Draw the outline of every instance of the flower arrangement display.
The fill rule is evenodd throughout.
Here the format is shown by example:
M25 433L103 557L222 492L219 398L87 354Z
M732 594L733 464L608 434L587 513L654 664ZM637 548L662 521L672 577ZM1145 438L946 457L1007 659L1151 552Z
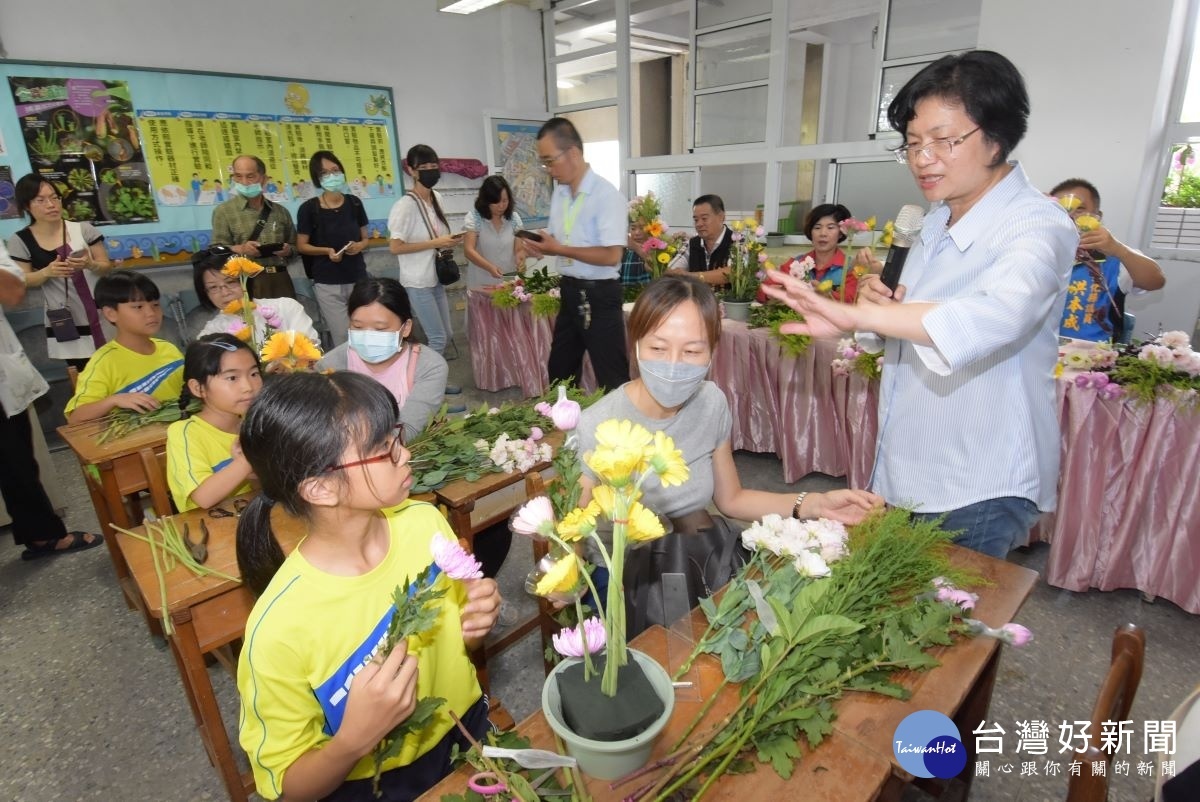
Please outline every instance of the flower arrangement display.
M631 228L635 226L651 237L659 237L665 232L666 228L661 219L661 204L652 192L648 192L644 195L636 197L628 203L628 217Z
M588 625L584 620L576 631L562 634L566 642L579 641L583 646L585 679L591 676L590 655L603 645L606 659L599 690L610 699L618 693L618 671L628 664L623 572L628 544L655 540L666 533L661 520L639 502L641 484L653 474L664 487L678 486L688 479L688 466L670 438L661 432L652 434L643 427L628 421L607 420L596 429L597 448L582 458L600 480L587 507L577 507L578 480L566 485L561 476L557 488L564 494L556 500L542 496L530 500L513 516L513 531L550 540L557 548L551 554L552 560L534 586L536 594L561 601L566 595L578 600L589 587L598 606L604 632L604 642L593 644L587 637ZM604 603L574 545L590 540L610 576ZM606 544L597 524L603 519L611 523L611 544ZM574 450L566 445L559 454Z
M1113 384L1119 385L1123 393L1143 403L1152 403L1159 398L1167 398L1195 407L1200 401L1196 391L1200 389L1200 354L1191 348L1189 335L1182 331L1168 331L1147 343L1130 346L1118 354L1112 367L1096 372L1102 375L1107 374L1108 384L1098 384L1098 376L1089 377L1092 387L1104 393L1113 393L1108 388ZM1083 377L1076 377L1076 383Z
M798 357L805 353L811 344L812 338L807 335L785 333L781 332L781 327L785 322L803 322L803 316L784 304L769 300L766 304L751 307L747 323L750 328L768 328L773 338L779 342L784 352L793 357Z
M700 605L709 625L690 658L675 675L682 676L701 653L720 660L725 685L739 685L737 706L713 727L700 728L720 691L713 693L665 757L613 784L637 780L641 785L623 798L630 800L703 797L721 776L735 766L743 772L754 758L788 779L801 757L800 739L813 749L832 732L836 701L849 691L872 692L905 699L910 692L892 676L898 672L928 670L939 663L928 649L952 644L956 637L984 634L1018 646L1029 641L1030 631L1014 623L995 629L965 616L973 609L977 597L959 587L975 584L979 578L950 568L947 547L952 536L933 522L912 522L907 510L895 509L875 515L848 530L828 521L802 522L769 516L743 532L743 543L752 550L750 559L717 600L702 598Z
M838 356L831 361L831 368L834 376L846 376L853 372L872 380L879 379L882 371L883 353L873 353L864 351L854 338L843 338L838 341L837 350Z
M518 307L523 303L530 303L532 312L535 317L551 317L559 314L560 302L559 276L550 274L547 268L523 272L516 278L501 284L492 291L491 298L494 307L505 309Z
M416 577L397 586L392 595L393 613L382 644L374 660L383 662L401 641L406 642L409 655L414 656L423 648L425 635L435 626L440 615L440 601L450 589L448 582L439 582L438 577L443 575L450 581L466 581L483 578L481 564L455 540L440 533L435 533L430 544L432 563ZM429 696L418 699L413 712L385 736L373 752L375 765L374 790L376 798L381 796L380 782L384 762L400 753L407 735L419 732L429 725L438 710L445 702L445 698Z
M765 229L753 218L747 218L743 221L734 221L729 224L732 242L729 265L729 286L723 296L724 300L736 302L749 302L755 300L759 286L765 275L764 270L775 268L763 250L764 246L761 238L765 236Z

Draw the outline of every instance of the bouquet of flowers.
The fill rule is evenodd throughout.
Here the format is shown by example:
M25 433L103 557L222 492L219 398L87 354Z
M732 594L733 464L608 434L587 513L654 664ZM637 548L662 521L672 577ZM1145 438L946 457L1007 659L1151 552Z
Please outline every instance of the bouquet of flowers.
M250 344L256 352L261 350L264 342L274 330L280 328L282 324L278 314L274 309L267 307L260 307L249 298L248 280L262 272L263 267L245 256L234 256L227 260L220 272L225 276L237 278L241 286L242 295L222 308L223 313L241 317L241 322L231 326L229 333ZM257 308L267 328L260 342L255 329L254 312Z
M290 330L272 332L261 347L260 356L266 373L311 371L322 356L321 350L306 336L299 332Z
M1126 394L1144 403L1150 403L1163 396L1194 405L1200 404L1200 395L1194 391L1200 390L1200 354L1192 349L1188 335L1182 331L1170 331L1159 335L1149 343L1131 345L1117 354L1111 367L1092 366L1096 369L1074 376L1077 386L1095 389L1106 397L1113 398Z
M522 272L517 278L499 285L492 293L492 304L498 308L515 308L526 301L531 303L534 317L548 317L557 315L560 308L559 276L550 274L546 267L526 273Z
M656 221L660 233L656 235L652 234L642 244L642 254L648 270L652 278L658 278L666 271L667 267L684 245L686 234L682 232L673 232L668 235L665 226L661 226L661 221Z
M864 351L854 338L841 338L838 343L837 349L839 356L834 358L831 362L832 373L836 376L845 376L855 372L869 379L878 379L881 375L883 359L882 353L873 353Z
M734 221L730 224L732 243L729 267L729 287L724 294L724 300L739 302L747 302L755 300L758 289L767 269L774 269L774 265L769 261L761 238L765 236L765 229L753 218L747 218L743 221Z
M660 219L661 205L652 192L648 192L644 195L635 197L629 204L628 218L631 227L635 226L643 231L650 237L659 237L666 231L665 226Z

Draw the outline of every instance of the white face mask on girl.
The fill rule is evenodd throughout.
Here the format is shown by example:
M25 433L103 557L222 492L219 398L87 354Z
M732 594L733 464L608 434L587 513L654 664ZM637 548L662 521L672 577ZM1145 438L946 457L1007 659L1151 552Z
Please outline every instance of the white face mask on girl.
M653 399L665 408L670 409L681 406L694 396L709 372L710 364L696 365L683 362L676 362L657 360L643 360L640 356L640 342L635 347L640 375L643 384Z
M399 352L402 341L399 331L384 331L357 329L351 329L348 333L348 346L365 362L372 364L377 364L385 361Z

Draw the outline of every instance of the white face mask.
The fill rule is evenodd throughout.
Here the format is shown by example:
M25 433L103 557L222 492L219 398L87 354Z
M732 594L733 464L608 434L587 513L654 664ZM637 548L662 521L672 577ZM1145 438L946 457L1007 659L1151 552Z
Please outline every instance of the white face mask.
M641 381L653 399L665 408L672 409L683 405L696 393L709 372L711 362L705 365L694 365L688 363L657 360L643 360L640 356L640 343L635 346Z
M398 331L379 331L373 330L351 329L348 333L348 345L365 362L372 364L377 364L385 361L398 353L402 340Z

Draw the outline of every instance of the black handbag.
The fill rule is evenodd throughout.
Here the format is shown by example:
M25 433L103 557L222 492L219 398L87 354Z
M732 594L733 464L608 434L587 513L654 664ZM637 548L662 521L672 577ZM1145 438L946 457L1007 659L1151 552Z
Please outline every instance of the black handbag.
M451 285L461 280L461 273L460 268L454 258L453 249L443 249L437 251L435 255L435 271L438 282L442 285ZM431 240L436 239L436 233L429 218L422 201L414 193L409 193L416 204L424 222Z
M740 542L741 531L722 516L711 517L704 513L699 529L681 525L673 520L676 530L658 539L629 550L626 555L625 576L627 634L630 638L652 625L671 626L664 608L661 582L663 574L676 573L686 575L689 609L695 607L700 598L709 596L725 585L748 559L748 553Z

